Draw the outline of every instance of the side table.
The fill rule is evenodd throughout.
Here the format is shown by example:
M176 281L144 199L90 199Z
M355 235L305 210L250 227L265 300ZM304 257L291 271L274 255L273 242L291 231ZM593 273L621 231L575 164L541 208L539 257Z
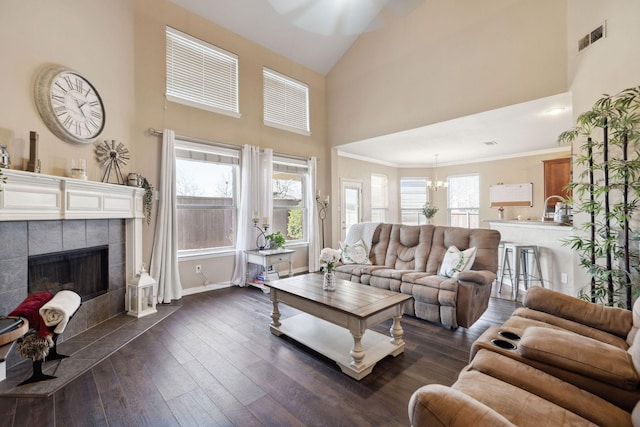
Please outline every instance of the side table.
M266 249L264 250L249 250L245 251L246 263L246 283L259 288L265 293L269 293L269 288L261 284L253 283L250 277L249 270L249 264L253 264L262 266L266 273L268 272L270 267L274 265L288 262L289 266L288 277L293 276L293 261L295 250L289 249ZM269 283L270 280L267 273L265 275L265 283Z

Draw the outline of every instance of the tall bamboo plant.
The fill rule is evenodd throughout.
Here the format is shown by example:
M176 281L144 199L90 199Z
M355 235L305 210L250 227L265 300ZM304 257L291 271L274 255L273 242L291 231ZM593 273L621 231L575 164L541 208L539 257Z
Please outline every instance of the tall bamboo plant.
M638 210L640 206L640 85L612 96L605 95L595 103L592 109L580 115L575 128L559 135L560 143L572 143L579 140L583 141L574 160L574 165L583 171L568 185L572 191L571 203L575 213L588 213L588 218L577 230L583 231L566 239L564 243L580 254L580 263L588 272L591 277L591 284L578 291L581 298L607 305L631 308L633 298L640 294L640 285L638 281L638 249L639 233L633 224L638 222Z

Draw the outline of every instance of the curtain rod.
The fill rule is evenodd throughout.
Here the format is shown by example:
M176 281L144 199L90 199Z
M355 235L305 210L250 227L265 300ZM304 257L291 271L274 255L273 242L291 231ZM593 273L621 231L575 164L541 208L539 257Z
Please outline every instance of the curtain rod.
M227 148L238 149L242 149L242 147L231 144L229 144L213 141L180 135L176 135L176 138L184 141L202 143L212 145L221 146ZM156 130L155 128L150 127L145 131L145 135L150 136L163 136L163 131ZM308 160L308 157L298 156L285 154L273 153L277 156L287 158L299 160Z
M242 150L242 147L231 144L223 143L215 141L208 140L176 134L175 137L177 139L188 142L192 142L232 149L238 150ZM164 131L160 131L153 128L149 128L145 131L145 135L150 136L162 136Z

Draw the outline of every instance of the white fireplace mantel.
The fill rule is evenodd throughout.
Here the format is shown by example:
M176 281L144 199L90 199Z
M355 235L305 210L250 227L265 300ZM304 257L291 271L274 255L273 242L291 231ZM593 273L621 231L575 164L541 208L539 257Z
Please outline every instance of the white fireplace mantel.
M0 195L0 221L25 220L125 218L144 218L142 200L144 192L141 188L34 173L4 169L3 173L7 178L7 182L3 186Z
M89 219L126 219L126 259L127 281L133 277L142 263L142 222L144 218L143 205L144 190L142 188L62 177L22 171L3 169L3 173L7 180L0 192L0 221L66 220Z

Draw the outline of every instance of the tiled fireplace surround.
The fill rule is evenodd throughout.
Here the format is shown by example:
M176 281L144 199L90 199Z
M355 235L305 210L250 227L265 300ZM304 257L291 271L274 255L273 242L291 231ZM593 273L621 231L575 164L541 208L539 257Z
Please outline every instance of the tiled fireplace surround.
M141 260L142 189L99 183L89 182L16 171L4 171L9 180L0 193L0 315L6 315L27 297L28 256L107 245L109 257L109 283L107 292L83 303L67 327L60 341L78 334L124 311L126 283L135 273ZM7 361L8 366L21 362L20 358L10 357Z

